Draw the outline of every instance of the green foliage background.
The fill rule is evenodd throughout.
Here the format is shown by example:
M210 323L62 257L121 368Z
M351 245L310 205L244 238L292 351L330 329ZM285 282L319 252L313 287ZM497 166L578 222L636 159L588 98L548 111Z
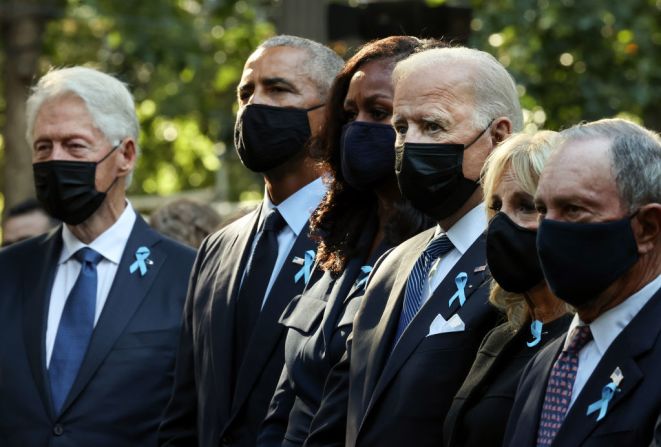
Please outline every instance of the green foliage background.
M152 0L128 1L103 0L59 0L60 6L47 28L38 77L54 66L88 64L116 75L129 85L134 94L142 129L141 144L142 154L130 193L166 195L183 190L213 187L221 168L224 176L222 196L231 201L260 197L262 189L260 178L241 167L232 147L232 129L236 110L234 88L239 79L244 61L258 43L276 31L266 17L266 10L275 2L264 0ZM661 127L661 0L629 0L621 2L598 0L472 0L473 13L471 45L490 52L504 64L516 79L525 111L528 130L547 128L556 130L582 121L614 116L625 116L657 130ZM449 0L426 0L430 6L458 4ZM0 95L0 126L3 120L4 100ZM2 141L0 137L0 163L2 158Z

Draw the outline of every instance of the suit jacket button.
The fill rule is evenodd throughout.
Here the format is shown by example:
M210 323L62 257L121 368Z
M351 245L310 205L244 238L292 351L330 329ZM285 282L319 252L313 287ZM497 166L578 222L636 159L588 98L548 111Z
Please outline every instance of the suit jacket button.
M56 424L53 428L53 434L56 436L60 436L64 433L64 429L62 425L60 424Z

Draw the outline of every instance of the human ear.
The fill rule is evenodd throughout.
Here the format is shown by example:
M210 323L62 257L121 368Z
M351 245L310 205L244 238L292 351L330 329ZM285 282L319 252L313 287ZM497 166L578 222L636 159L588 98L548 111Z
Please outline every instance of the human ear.
M661 204L653 203L642 206L632 219L632 227L634 235L638 248L638 253L641 255L648 253L656 249L659 249L658 245L661 238Z
M510 120L506 117L500 117L495 119L491 127L490 135L492 143L492 148L495 148L498 144L506 139L512 132L512 124Z

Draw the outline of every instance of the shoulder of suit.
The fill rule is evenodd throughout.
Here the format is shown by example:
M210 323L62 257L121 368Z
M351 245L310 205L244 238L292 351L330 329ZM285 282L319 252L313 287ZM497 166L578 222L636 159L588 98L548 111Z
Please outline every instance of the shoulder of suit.
M224 240L245 232L248 232L252 230L251 226L255 217L259 212L260 208L259 206L245 215L213 233L208 236L203 244L207 251L212 250L222 244Z
M11 245L8 247L0 249L0 265L9 265L19 263L25 258L32 258L35 256L43 256L39 253L44 251L45 243L51 237L59 237L50 232Z
M394 264L398 265L402 255L410 253L412 251L422 250L427 243L434 235L436 227L432 227L404 241L397 246L390 249L380 258L379 267Z
M493 328L486 334L478 351L492 354L498 354L506 344L515 337L518 332L518 330L512 326L508 321Z
M161 236L160 244L161 248L178 256L182 256L184 260L190 258L192 262L196 254L196 250L164 235L159 233L160 238Z

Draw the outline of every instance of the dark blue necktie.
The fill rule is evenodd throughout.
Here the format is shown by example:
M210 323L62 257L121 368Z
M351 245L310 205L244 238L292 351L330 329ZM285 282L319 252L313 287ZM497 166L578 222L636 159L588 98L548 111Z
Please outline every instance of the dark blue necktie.
M393 348L408 325L415 316L423 304L422 300L423 296L424 286L434 261L448 252L454 247L445 233L440 236L429 242L429 243L416 262L407 281L403 306L397 330L396 336L393 343Z
M55 410L59 413L77 375L88 346L94 327L94 322L97 292L97 265L103 257L91 248L85 247L79 250L72 256L81 263L81 271L66 301L60 321L56 336L49 366L49 373L52 397Z

